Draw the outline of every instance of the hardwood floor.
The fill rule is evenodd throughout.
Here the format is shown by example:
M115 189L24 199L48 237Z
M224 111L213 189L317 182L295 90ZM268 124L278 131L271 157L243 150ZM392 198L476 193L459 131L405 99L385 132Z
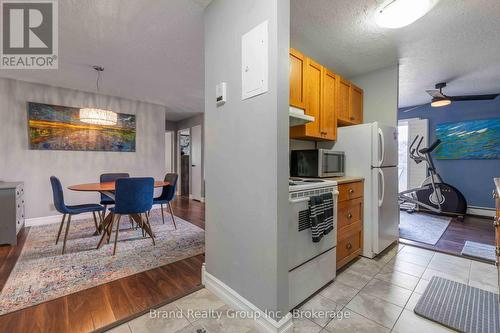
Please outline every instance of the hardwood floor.
M193 257L117 280L17 311L0 316L0 332L81 332L102 331L114 325L128 320L146 312L152 307L156 307L170 302L186 295L201 288L201 267L204 260L204 254ZM175 215L204 229L204 204L184 198L178 198L171 202ZM4 285L20 254L28 233L27 229L19 235L18 246L14 247L6 246L0 247L0 288Z
M493 225L493 218L487 218L475 216L466 216L464 220L462 221L456 218L453 218L447 229L439 240L435 246L400 238L400 242L420 247L448 253L456 255L460 255L462 248L467 240L491 245L495 245L495 231Z

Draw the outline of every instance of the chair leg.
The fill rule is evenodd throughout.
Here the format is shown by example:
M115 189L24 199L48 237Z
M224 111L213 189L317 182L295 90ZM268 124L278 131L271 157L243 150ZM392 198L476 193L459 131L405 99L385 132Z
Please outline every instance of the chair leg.
M116 251L117 242L119 230L119 225L121 217L121 215L117 214L115 218L116 218L117 222L117 224L115 236L115 240L114 244L113 255L115 255Z
M174 223L174 228L177 229L174 215L172 207L170 202L168 202L169 209L172 217L173 225Z
M62 220L59 228L56 240L56 245L57 245L62 229L63 226L65 221L66 215L67 214L63 214Z
M66 226L65 233L64 237L63 244L62 254L66 253L65 252L67 237L70 225L72 215L70 214L68 217L67 223Z
M97 221L96 214L95 212L92 212L95 225L96 230L96 234L99 234L99 226Z
M151 226L149 222L149 216L146 214L145 213L146 217L146 222L149 228L149 229L153 235L151 238L152 238L153 244L154 246L155 244L154 235L152 231Z
M163 205L162 203L161 206L161 212L163 224L165 224L164 214Z

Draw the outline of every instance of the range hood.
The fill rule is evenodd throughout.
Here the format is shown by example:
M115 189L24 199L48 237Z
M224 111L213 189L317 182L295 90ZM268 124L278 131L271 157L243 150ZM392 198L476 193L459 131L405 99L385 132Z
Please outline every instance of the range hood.
M290 127L295 126L306 124L310 122L314 122L315 118L311 116L305 115L304 110L291 106L289 108L289 125Z

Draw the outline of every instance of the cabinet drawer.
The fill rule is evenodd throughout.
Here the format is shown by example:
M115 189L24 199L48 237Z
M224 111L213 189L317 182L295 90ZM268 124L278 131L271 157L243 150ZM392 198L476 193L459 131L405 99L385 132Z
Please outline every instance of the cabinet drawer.
M363 197L363 181L358 181L360 182L356 182L341 184L338 187L339 193L338 202L342 201Z
M337 247L337 270L361 254L362 248L362 229L360 224L352 227L354 228L349 227L345 234L342 236L343 238L338 240Z
M338 215L337 226L339 230L352 224L358 222L362 221L363 203L363 198L358 198L351 200L343 201L338 203Z

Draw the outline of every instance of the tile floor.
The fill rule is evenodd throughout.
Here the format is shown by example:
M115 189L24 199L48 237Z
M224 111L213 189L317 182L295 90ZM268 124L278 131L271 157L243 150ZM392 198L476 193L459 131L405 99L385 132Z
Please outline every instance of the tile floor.
M374 260L361 258L340 273L335 281L302 306L300 310L341 310L346 318L332 319L323 318L311 320L307 319L294 320L294 333L308 333L365 332L369 333L388 332L408 333L417 332L452 332L451 330L416 315L413 310L432 276L436 275L498 293L496 272L495 266L406 245L398 245ZM149 313L108 331L112 333L151 333L155 332L204 333L223 332L240 333L261 332L252 319L232 319L227 306L208 290L203 289L158 309L175 315L171 318L151 318ZM222 316L218 319L195 318L187 312L191 310L213 310Z

